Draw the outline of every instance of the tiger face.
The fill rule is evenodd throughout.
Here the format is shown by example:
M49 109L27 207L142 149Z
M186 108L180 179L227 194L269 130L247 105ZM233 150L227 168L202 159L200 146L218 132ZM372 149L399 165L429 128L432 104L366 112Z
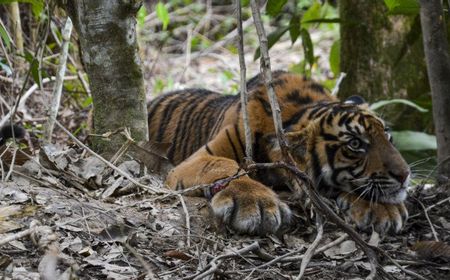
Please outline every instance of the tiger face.
M340 192L344 192L355 195L367 201L394 204L400 203L405 200L410 176L410 168L392 143L392 138L383 121L368 109L367 105L362 103L346 102L333 104L323 112L320 118L311 121L304 131L290 133L289 137L294 157L300 164L305 166L314 179L319 191L329 196L334 196Z

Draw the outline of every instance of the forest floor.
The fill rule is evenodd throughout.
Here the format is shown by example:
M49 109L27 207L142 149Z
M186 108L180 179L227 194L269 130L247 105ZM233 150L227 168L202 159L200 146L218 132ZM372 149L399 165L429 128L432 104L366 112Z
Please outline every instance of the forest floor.
M24 164L7 167L2 164L2 179L0 191L0 268L4 279L295 279L299 273L302 257L317 235L311 212L305 214L294 201L286 200L295 212L295 221L290 231L282 236L255 237L238 235L218 229L209 215L207 199L165 193L161 178L154 174L146 174L136 161L128 159L114 168L108 167L99 158L68 139L68 135L58 129L57 146L40 147L40 151ZM394 279L449 279L450 273L450 220L450 199L435 190L420 184L412 189L407 205L411 216L401 232L380 238L375 234L360 233L363 239L387 253L395 262L379 255L380 266ZM142 52L149 99L158 92L154 88L175 89L186 87L204 87L222 92L231 93L237 91L239 67L237 55L218 45L205 52L175 55L146 46ZM335 224L326 221L318 250L312 257L305 271L305 279L363 279L370 273L370 263L360 248ZM293 46L286 40L276 45L271 51L272 69L287 69L300 61L301 46L297 43ZM86 115L86 110L76 111L70 105L60 113L61 123L72 131L76 130ZM37 94L27 104L27 117L35 121L45 115L40 106L46 99ZM325 57L332 41L314 34L312 39L324 41L316 47L317 55ZM253 49L247 59L249 77L259 72L259 62L252 62ZM321 59L318 66L322 70L319 79L326 79L329 74L327 60ZM148 187L140 188L121 175L121 170ZM11 158L2 161L8 164Z

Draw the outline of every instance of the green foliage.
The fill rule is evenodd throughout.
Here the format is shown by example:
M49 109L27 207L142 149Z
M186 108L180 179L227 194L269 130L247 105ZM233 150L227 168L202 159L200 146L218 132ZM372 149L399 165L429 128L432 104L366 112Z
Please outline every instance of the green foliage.
M273 17L277 16L280 12L283 7L287 2L287 0L269 0L267 1L266 10L266 14L267 14Z
M147 15L148 14L146 9L145 6L146 5L142 5L140 9L138 11L136 17L137 21L137 25L141 28L145 27L144 26L145 20L145 18Z
M32 11L34 16L37 18L39 18L44 9L45 4L44 0L0 0L0 4L7 4L15 2L32 4L31 5Z
M35 58L30 52L26 51L25 52L25 57L26 61L30 63L30 68L31 74L35 83L39 85L39 87L43 86L41 84L40 76L41 77L39 68L39 64L38 59Z
M371 104L370 109L372 110L376 110L384 106L392 104L403 104L411 107L419 111L420 112L425 113L423 112L428 112L428 110L422 107L411 101L404 99L392 99L390 100L382 100Z
M331 48L330 53L329 61L331 70L335 76L338 76L340 72L340 40L338 40L334 42Z
M311 67L314 63L315 60L314 55L314 50L313 45L309 32L304 28L302 28L300 32L302 39L302 43L305 54L305 58Z
M11 39L7 31L2 24L1 26L0 24L0 36L2 39L7 49L10 49Z
M388 9L390 14L404 14L409 15L414 14L418 14L420 8L418 0L384 0L385 4L386 5Z
M393 131L392 133L394 143L400 151L412 151L429 150L433 150L437 149L437 144L435 135L430 135L422 132L412 131L396 131L398 132Z
M157 16L162 23L163 25L163 30L166 30L170 21L170 19L168 11L166 7L162 2L158 2L156 6L156 12Z

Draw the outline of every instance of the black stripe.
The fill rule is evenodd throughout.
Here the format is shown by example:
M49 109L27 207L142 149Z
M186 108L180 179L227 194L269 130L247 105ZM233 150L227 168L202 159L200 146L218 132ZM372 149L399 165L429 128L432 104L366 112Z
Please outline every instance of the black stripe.
M263 97L259 96L255 96L255 99L259 101L261 104L263 108L267 115L271 115L272 113L271 106L270 108L270 103L266 101Z
M334 167L334 160L336 156L336 153L339 147L340 146L330 145L326 145L325 148L326 155L327 157L328 163L333 170Z
M236 161L239 162L239 159L238 154L236 148L233 143L230 135L228 129L226 129L226 134L229 142L232 148L234 156Z
M189 125L187 128L186 132L189 136L195 139L188 139L191 144L188 152L188 146L186 142L189 141L185 141L186 144L184 145L182 150L183 158L186 158L201 146L200 144L196 145L196 143L199 143L203 135L200 133L198 133L204 125L202 124L201 116L208 112L209 106L212 102L216 101L217 96L213 96L210 100L204 101L207 103L202 105L204 106L201 108L199 107L203 104L198 104L197 110L190 116L187 117L192 119L189 121ZM193 125L197 129L193 130ZM211 95L207 97L206 98L210 97Z
M300 120L307 110L307 108L304 108L302 109L296 113L289 119L287 121L283 122L283 127L286 128L297 123L298 123L299 119Z
M178 121L178 123L176 129L176 133L171 146L168 152L168 157L171 162L173 162L177 164L179 162L174 162L173 158L174 160L175 151L178 147L178 139L183 137L184 135L184 130L180 137L179 136L182 129L183 131L186 125L185 115L188 114L190 115L192 110L198 105L197 101L204 96L200 94L197 95L192 97L194 98L188 101L192 103L187 107L189 108L184 108L183 112ZM185 142L188 142L188 139L185 139ZM183 127L180 126L182 125Z
M310 88L316 92L318 92L322 94L326 93L325 92L324 87L321 85L317 83L313 82L309 85Z
M168 106L164 110L163 116L162 116L156 139L156 141L161 142L163 139L165 131L170 122L169 121L172 117L172 115L175 109L180 105L185 102L188 97L190 97L190 93L186 92L185 98L179 97L177 97L168 101L170 102Z
M235 133L237 138L241 149L243 154L246 155L246 151L243 144L237 124L234 125Z

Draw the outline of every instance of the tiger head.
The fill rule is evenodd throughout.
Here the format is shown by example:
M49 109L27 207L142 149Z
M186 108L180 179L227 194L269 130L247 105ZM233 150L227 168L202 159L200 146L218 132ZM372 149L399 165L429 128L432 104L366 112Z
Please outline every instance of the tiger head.
M307 125L301 124L304 128L295 132L295 128L286 134L291 153L300 168L307 171L314 180L319 191L330 196L342 191L354 194L369 201L385 203L399 203L406 199L407 193L406 189L409 183L410 171L409 167L399 152L392 144L392 138L382 119L376 116L368 107L364 100L360 97L353 97L342 103L323 104L328 107L320 112L319 116L307 121Z

